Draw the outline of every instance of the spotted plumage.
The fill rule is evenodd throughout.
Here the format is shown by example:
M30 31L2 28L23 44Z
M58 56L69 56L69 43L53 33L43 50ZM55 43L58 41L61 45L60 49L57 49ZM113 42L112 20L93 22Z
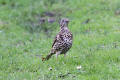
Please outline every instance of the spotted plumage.
M56 36L53 43L52 48L50 52L46 57L47 58L43 58L43 60L48 60L53 54L57 54L56 55L57 58L59 54L63 54L66 55L66 53L72 46L72 41L73 37L72 34L68 28L68 26L69 20L67 18L63 18L62 20L61 18L60 25L60 31Z

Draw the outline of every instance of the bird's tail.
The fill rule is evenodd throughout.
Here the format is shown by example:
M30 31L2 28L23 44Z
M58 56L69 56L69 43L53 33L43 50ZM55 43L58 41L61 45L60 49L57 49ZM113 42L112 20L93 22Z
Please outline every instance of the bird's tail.
M50 53L44 58L42 58L42 61L49 60L54 53Z

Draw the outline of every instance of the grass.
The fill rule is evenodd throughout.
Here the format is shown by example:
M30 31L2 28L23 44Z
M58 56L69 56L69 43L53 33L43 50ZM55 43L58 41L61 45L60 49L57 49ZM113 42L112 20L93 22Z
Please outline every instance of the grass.
M30 0L0 0L0 80L120 80L120 42L120 19L119 21L120 15L120 0L94 0L96 1L90 0L66 0L68 1L63 0L59 1L55 0L47 1L49 0L34 0L36 1ZM58 60L53 56L50 60L43 63L41 60L41 56L46 56L49 52L51 48L52 42L54 37L59 30L58 20L53 24L46 21L45 24L38 24L39 19L43 16L46 20L50 16L45 16L43 12L53 12L56 16L53 17L57 20L62 17L68 17L71 21L69 27L73 34L74 38L73 45L71 49L68 53L66 58L62 55L60 55ZM81 66L83 67L79 70L76 69L77 66ZM88 23L85 22L89 19ZM49 70L50 67L53 70Z

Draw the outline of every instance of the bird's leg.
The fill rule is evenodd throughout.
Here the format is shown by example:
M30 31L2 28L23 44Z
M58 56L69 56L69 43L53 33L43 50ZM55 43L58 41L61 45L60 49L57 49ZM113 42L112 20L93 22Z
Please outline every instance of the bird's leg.
M66 54L64 54L64 57L66 57Z
M58 51L57 53L56 51L56 58L57 60L58 56L61 52L62 51Z

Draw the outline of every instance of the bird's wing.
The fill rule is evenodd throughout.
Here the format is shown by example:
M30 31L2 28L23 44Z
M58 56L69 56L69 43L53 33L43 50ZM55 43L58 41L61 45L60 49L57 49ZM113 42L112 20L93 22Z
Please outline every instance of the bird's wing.
M63 42L63 38L60 32L58 35L57 34L53 42L52 47L53 47L55 43L60 41L61 39Z
M56 41L57 37L56 39L57 36L56 36L53 42L52 47L53 47L57 40Z
M58 35L57 34L53 42L52 46L52 48L57 41L58 36L59 37L59 33Z

